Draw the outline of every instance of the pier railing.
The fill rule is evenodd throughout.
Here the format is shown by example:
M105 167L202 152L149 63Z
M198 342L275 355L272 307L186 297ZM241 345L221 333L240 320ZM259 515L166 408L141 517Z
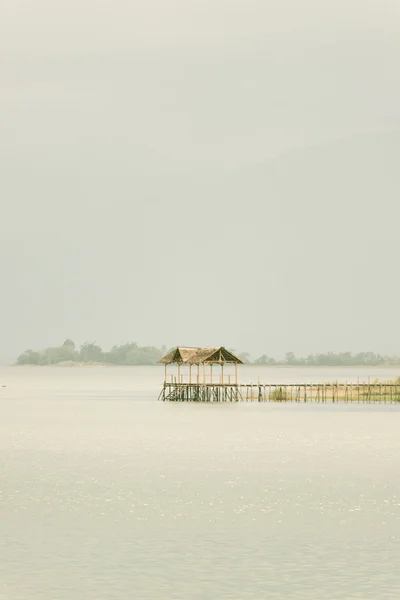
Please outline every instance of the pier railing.
M400 384L388 382L384 383L344 383L278 384L249 384L187 383L165 382L159 398L164 401L225 402L251 401L266 402L293 402L302 403L306 402L333 403L400 403Z

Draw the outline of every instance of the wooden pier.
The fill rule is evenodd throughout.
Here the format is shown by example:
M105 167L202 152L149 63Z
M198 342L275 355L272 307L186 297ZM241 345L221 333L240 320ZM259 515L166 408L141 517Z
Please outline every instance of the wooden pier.
M224 347L200 348L177 347L166 355L161 361L165 367L164 385L158 398L163 401L186 402L237 402L241 401L276 402L291 402L304 403L308 402L327 403L351 402L356 403L400 403L400 382L366 383L346 383L332 382L328 383L274 384L263 384L259 383L243 384L238 382L238 365L243 362ZM171 364L176 371L168 374L168 368Z
M189 383L165 382L158 400L180 402L291 402L304 403L308 402L325 403L400 403L400 385L393 383L358 383L288 384L247 384Z

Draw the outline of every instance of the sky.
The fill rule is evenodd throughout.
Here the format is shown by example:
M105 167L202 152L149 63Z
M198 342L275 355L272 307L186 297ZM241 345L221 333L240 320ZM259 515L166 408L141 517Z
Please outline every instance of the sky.
M26 348L58 344L68 336L78 343L95 340L106 347L129 340L155 345L225 345L254 354L267 353L367 350L400 354L397 330L397 310L400 288L397 284L398 138L400 127L400 9L397 1L381 0L314 1L276 0L95 1L3 0L0 7L0 276L0 359L10 359Z

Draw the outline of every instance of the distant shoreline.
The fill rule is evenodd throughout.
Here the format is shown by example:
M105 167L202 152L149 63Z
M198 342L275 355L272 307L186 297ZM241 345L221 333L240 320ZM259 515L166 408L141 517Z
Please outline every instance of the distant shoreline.
M168 351L166 346L159 347L151 346L140 346L134 341L117 346L113 346L110 350L104 350L94 342L84 342L78 350L73 340L67 338L62 345L38 350L26 349L17 359L16 364L21 365L32 365L39 366L56 365L64 367L99 366L149 366L159 364ZM283 358L274 358L264 354L253 360L251 355L247 352L236 353L233 349L228 350L236 356L242 364L260 367L278 367L321 368L388 367L400 368L400 355L382 355L371 351L354 353L350 352L333 352L319 353L305 357L300 357L292 352L287 352Z

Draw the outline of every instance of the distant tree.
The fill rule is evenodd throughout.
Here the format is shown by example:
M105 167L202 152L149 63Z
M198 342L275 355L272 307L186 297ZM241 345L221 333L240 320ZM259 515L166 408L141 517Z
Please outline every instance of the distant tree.
M243 352L238 354L238 358L244 363L249 363L250 361L250 354L246 352Z
M129 353L133 351L138 349L138 344L134 343L128 343L118 346L114 346L109 352L105 353L105 361L114 364L123 365L130 364L128 361L128 357Z
M160 349L153 347L139 347L132 350L127 354L126 359L126 364L133 365L154 365L158 363L162 357L163 353Z
M289 365L296 365L297 363L296 357L294 353L292 352L288 352L285 356L285 362Z
M373 352L367 352L365 355L365 364L373 366L379 364L379 360L377 355Z
M34 351L30 349L28 349L22 354L17 358L17 364L20 365L25 365L29 364L33 365L37 365L41 364L41 356L39 352Z
M269 360L267 355L264 354L258 358L254 361L256 365L257 364L264 365L268 364L268 360Z
M71 348L71 349L75 350L75 344L72 340L67 338L64 342L63 345L65 347Z
M100 346L97 345L93 342L86 342L80 347L79 358L82 362L101 362L103 359L103 352Z
M50 347L40 352L41 360L41 364L56 364L62 362L77 361L77 354L73 347L63 345L58 347Z
M338 356L338 361L341 365L348 366L349 366L353 364L353 358L351 352L343 352L345 353L340 353Z
M275 359L271 358L264 354L258 358L254 361L256 363L254 364L265 365L272 365L276 364L276 363Z

